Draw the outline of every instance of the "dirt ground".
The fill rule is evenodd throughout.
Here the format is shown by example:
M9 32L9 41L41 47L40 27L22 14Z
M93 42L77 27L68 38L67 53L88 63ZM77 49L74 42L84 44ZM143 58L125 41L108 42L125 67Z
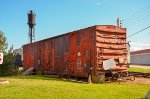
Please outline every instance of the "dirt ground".
M140 65L131 65L128 67L133 67L145 69L150 69L150 66Z
M126 83L135 84L150 84L150 78L139 77L135 77L135 80L134 81L128 80L127 79Z
M133 81L128 80L127 83L140 84L150 84L150 73L130 73L135 76L135 80ZM150 69L150 66L140 65L131 65L128 67L133 67L145 69Z

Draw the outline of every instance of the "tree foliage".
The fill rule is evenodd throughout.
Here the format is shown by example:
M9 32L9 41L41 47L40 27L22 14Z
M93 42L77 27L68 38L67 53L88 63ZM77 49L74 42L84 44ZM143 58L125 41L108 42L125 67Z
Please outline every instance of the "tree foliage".
M14 58L12 53L13 47L14 46L10 47L10 48L6 53L6 51L8 44L7 43L7 39L4 35L4 33L0 31L0 52L4 53L3 64L0 65L0 76L4 75L2 76L11 75L15 73L13 72L15 69L13 62Z
M9 52L4 55L4 60L3 64L0 65L0 76L3 76L10 75L14 74L14 68L15 70L13 63L13 54Z
M7 41L7 38L5 37L3 32L1 30L0 33L0 52L3 52L7 49L8 45L6 41Z

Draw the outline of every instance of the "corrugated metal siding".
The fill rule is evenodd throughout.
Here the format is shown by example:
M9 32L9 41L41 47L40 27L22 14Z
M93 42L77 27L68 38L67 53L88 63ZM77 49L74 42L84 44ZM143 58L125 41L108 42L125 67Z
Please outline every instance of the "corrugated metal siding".
M72 70L75 75L82 75L86 74L87 77L87 73L88 75L90 69L90 65L94 66L94 57L91 61L90 58L90 56L93 56L95 46L94 48L94 41L95 27L91 27L93 28L83 29L79 31L72 32L70 35L70 47L69 54L70 58L69 56L70 65L68 66L73 67ZM90 51L91 50L93 51Z
M131 58L131 64L144 65L150 65L150 53L142 53L144 54L131 55L130 60Z
M31 45L27 45L23 47L23 55L26 55L22 57L24 57L23 60L25 67L25 68L29 68L34 66L34 61L33 52L33 48L32 43Z
M76 31L63 35L53 38L51 38L44 40L36 42L33 44L24 45L23 47L24 51L24 60L25 68L35 67L37 71L41 71L45 73L67 74L71 74L77 76L86 76L86 78L89 72L90 66L90 65L94 66L94 58L91 60L90 56L92 56L93 58L94 52L94 43L95 27L91 27L91 28L79 30L80 31Z

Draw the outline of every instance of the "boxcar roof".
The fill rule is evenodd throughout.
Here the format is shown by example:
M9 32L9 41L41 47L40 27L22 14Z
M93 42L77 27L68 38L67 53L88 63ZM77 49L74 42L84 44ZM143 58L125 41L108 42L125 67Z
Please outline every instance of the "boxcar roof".
M112 25L95 25L93 26L92 26L81 29L70 32L62 34L52 37L47 38L42 40L37 41L34 43L44 41L50 39L56 38L62 36L67 35L74 32L78 32L82 30L93 28L95 28L96 31L96 26L98 30L103 31L107 31L109 30L106 30L110 28L113 29L111 28L115 29L113 28L117 29L121 29L124 31L118 31L121 32L125 33L126 29L127 28L122 28ZM26 44L22 46L28 45L30 44ZM119 32L117 31L111 31L114 32ZM106 28L107 26L109 28L106 29Z

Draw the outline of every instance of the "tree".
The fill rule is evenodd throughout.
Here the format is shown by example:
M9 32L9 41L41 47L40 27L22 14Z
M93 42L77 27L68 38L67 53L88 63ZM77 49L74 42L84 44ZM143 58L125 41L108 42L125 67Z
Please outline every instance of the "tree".
M6 48L7 50L8 45L6 41L7 41L7 38L5 37L3 32L1 30L0 32L0 52L5 52Z
M6 53L6 51L8 44L7 43L7 39L4 35L4 33L0 31L0 52L4 53L4 59L3 64L0 65L0 76L8 75L12 75L14 72L15 67L14 69L13 58L14 58L12 53L13 47L14 46L10 47L10 48Z

